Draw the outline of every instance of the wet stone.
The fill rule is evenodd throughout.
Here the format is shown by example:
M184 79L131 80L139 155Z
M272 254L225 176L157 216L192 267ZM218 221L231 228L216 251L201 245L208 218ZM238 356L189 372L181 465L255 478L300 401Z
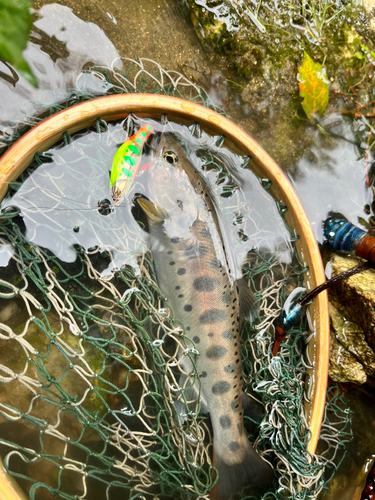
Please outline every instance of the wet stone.
M330 290L329 295L331 302L340 305L340 311L344 317L356 324L361 329L370 348L375 349L375 289L374 285L375 279L375 270L371 269L355 275L338 283ZM347 257L332 253L331 259L332 271L332 277L350 269L356 265L363 262L362 259Z
M375 369L375 354L366 341L363 330L355 323L346 319L343 315L339 308L340 304L332 299L330 299L329 308L331 323L331 328L330 335L331 339L330 346L330 356L329 375L335 382L362 384L368 381L368 376L374 377Z

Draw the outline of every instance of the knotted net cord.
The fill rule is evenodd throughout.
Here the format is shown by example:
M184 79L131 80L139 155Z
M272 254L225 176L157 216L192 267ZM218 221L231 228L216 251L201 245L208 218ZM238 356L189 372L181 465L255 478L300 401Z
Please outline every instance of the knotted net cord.
M200 376L195 365L198 349L185 333L185 325L174 317L158 288L151 255L145 247L138 226L117 227L109 248L96 246L85 248L77 242L74 246L75 260L63 262L58 254L35 242L38 227L51 227L57 241L64 239L64 227L59 224L59 209L80 234L79 217L98 210L95 198L80 200L72 194L71 200L64 197L60 177L50 179L57 189L47 189L48 205L40 207L40 199L29 197L28 211L21 213L30 221L35 220L34 232L24 232L17 208L10 205L2 211L0 223L0 247L11 259L0 275L0 310L8 309L14 313L0 323L0 451L6 470L18 480L32 500L53 497L68 499L123 498L206 498L214 483L212 460L212 433L208 416L199 414L199 399L186 404L185 392ZM290 229L291 262L285 263L275 254L261 248L266 237L259 228L257 245L248 249L243 271L260 304L257 316L251 323L244 323L241 333L244 387L259 412L245 413L245 428L260 454L274 465L276 478L271 490L261 498L316 499L326 484L325 468L333 470L341 456L340 445L351 436L349 412L340 404L340 395L331 388L322 430L322 453L312 456L306 451L309 439L304 404L309 398L308 370L312 363L308 358L306 346L315 333L308 316L289 332L276 357L272 357L274 324L290 291L301 285L307 268L298 258L293 242L299 237ZM167 72L148 60L123 62L124 71L113 64L111 68L96 68L81 75L73 98L76 102L98 95L85 92L92 78L106 83L104 93L152 91L196 99L210 106L206 92L175 72ZM90 137L89 131L71 136L65 132L62 144L53 152L54 161L68 172L65 182L69 183L69 167L77 176L79 157L97 170L110 159L108 126L104 120L97 120L94 136L101 141L100 156L90 155L90 143L79 141L83 137ZM217 192L224 218L233 219L233 211L240 202L233 173L223 170L217 150L205 147L201 157L203 170L215 169L220 180ZM194 369L185 386L179 387L180 351L191 359ZM112 266L112 275L102 274L115 260L113 248L127 259L136 248L137 256L132 265ZM178 398L185 403L187 419L182 425L176 417L174 402ZM36 154L29 172L50 162L51 153ZM9 194L22 191L22 183L30 178L26 172L10 187ZM74 150L76 164L64 163L64 146ZM245 225L233 229L245 242L257 222L248 231ZM103 226L90 225L99 240L103 230ZM54 104L45 111L52 114L64 106ZM255 498L246 489L235 498ZM7 147L18 136L15 132L2 144ZM271 185L265 178L260 183L266 192ZM34 117L22 123L29 126L38 122ZM287 208L279 203L276 210L282 215ZM39 183L29 186L29 191L39 191ZM219 148L223 138L216 138L216 144ZM85 181L83 174L75 184ZM243 157L242 166L250 160ZM199 136L199 126L193 130ZM72 105L71 97L65 104Z

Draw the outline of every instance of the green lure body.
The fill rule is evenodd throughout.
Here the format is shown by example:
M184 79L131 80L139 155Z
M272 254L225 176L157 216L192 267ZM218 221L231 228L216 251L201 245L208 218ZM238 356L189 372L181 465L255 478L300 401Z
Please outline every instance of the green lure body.
M126 141L120 147L117 151L114 157L110 177L110 184L112 191L112 198L114 202L118 203L122 197L126 195L138 171L141 161L143 147L145 143L154 130L154 127L150 125L144 125Z

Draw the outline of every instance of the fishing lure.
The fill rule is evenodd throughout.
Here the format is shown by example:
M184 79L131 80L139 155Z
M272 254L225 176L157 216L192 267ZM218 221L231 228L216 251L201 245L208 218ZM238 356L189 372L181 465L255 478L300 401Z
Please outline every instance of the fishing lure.
M112 192L112 198L115 203L118 203L126 195L129 190L131 185L134 180L140 166L143 146L154 130L154 127L150 125L144 125L126 141L123 143L117 151L114 157L110 177L110 185Z

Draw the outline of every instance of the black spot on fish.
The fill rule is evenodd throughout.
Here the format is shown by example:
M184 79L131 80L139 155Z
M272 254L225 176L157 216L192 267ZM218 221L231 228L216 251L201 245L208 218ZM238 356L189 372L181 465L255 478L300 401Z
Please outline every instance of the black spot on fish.
M215 309L211 309L202 314L199 319L202 324L210 324L219 322L225 320L226 316L225 312L221 310Z
M219 259L215 258L210 262L210 266L215 269L220 269L218 268L222 267L222 265Z
M178 298L182 298L185 296L183 294L179 294L178 297Z
M208 228L203 228L200 232L200 234L202 237L210 239L211 237L211 236L210 232Z
M173 250L172 252L171 250L166 253L169 255L173 254Z
M222 428L224 429L228 429L231 425L231 419L227 416L221 416L219 420L219 422Z
M177 272L178 275L184 275L186 273L186 269L184 268L179 268Z
M170 261L170 263L168 263L172 266L175 265L175 261Z
M234 452L239 450L240 448L240 446L238 442L234 441L232 442L230 442L228 446L230 450Z
M178 290L180 289L180 286L176 286L175 289Z
M224 292L223 293L221 297L222 302L227 305L229 304L231 299L230 296L229 290L228 290Z
M231 364L230 365L226 365L224 368L224 371L229 374L233 373L235 370L235 366Z
M192 340L193 340L195 344L201 343L200 342L200 338L198 336L194 336Z
M179 242L180 240L180 238L178 237L174 237L170 239L171 243L175 244Z
M214 335L213 331L212 333L211 331L209 334L208 332L208 337L213 337Z
M239 406L239 404L237 400L235 398L233 401L232 399L231 406L230 404L232 410L235 412L236 412Z
M204 371L202 373L202 378L206 378L207 377L207 373L208 372Z
M206 352L206 356L211 359L219 359L223 357L227 354L228 350L223 346L211 346Z
M212 387L212 393L216 395L219 395L224 394L230 391L230 385L228 382L224 381L218 381L220 382L216 382Z
M219 283L217 282L219 281L214 278L206 276L196 278L193 284L194 288L198 291L209 292L214 290L216 289Z
M222 338L226 340L228 340L232 339L232 332L229 330L227 330L222 333Z
M189 326L185 329L188 331L192 330L191 329Z
M185 254L189 259L193 259L202 257L206 254L208 250L206 246L197 244L189 246L185 250Z
M185 311L188 312L192 311L192 306L190 305L185 305L184 308Z

